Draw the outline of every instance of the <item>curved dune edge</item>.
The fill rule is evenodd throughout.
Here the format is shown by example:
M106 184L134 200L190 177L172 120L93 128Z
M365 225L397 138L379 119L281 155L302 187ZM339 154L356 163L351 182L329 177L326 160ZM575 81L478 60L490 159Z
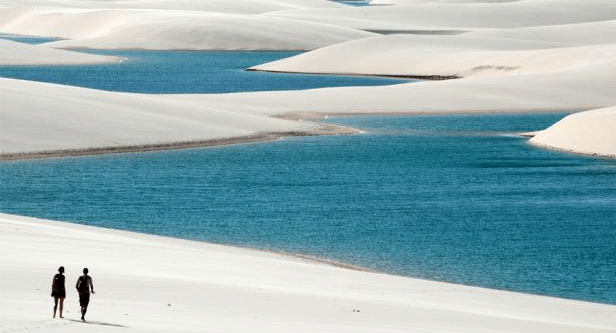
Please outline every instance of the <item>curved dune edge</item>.
M612 306L484 289L346 269L273 253L31 218L0 214L0 270L2 277L4 306L0 306L0 328L4 331L51 332L114 332L121 329L127 332L191 332L198 331L269 332L310 332L325 331L348 332L474 332L478 330L494 332L614 332L616 325L616 307ZM94 280L95 291L86 317L90 324L79 323L77 296L72 287L83 267L88 267ZM52 299L48 296L51 278L60 264L66 268L67 296L63 320L51 319Z
M515 41L461 36L433 37L406 35L395 35L368 38L334 45L280 60L252 67L251 70L278 72L319 73L353 75L374 75L406 77L431 77L458 78L508 76L528 74L550 74L559 72L576 70L583 71L590 67L601 67L612 72L616 66L612 56L616 51L616 45L575 46L529 41ZM355 54L352 60L346 59L347 54Z
M616 140L614 140L614 136L616 129L616 107L587 111L570 115L553 125L547 129L536 134L529 142L534 145L545 148L578 154L608 158L616 158Z
M117 57L74 52L66 50L60 50L38 45L31 45L0 39L0 66L47 65L77 65L114 63L123 60Z
M179 142L127 146L115 146L95 148L73 149L66 149L32 152L20 153L0 154L0 161L23 160L31 159L68 157L109 154L131 153L184 149L215 146L219 146L244 143L271 141L285 137L294 136L301 136L312 135L308 132L297 132L279 133L272 132L268 133L258 133L253 135L245 136L197 141Z
M113 146L73 149L62 149L45 151L23 152L0 154L0 161L9 161L48 158L56 158L97 155L131 153L150 152L154 151L186 149L229 145L250 143L272 141L287 137L295 137L321 135L354 134L360 131L352 128L327 124L322 124L317 128L302 131L282 132L265 132L244 136L236 136L225 138L218 138L206 140L201 140L181 142L157 143L151 144L124 146Z
M52 152L59 154L87 153L108 151L161 149L176 146L187 146L219 144L237 137L243 140L263 139L263 133L305 133L319 130L319 125L309 122L298 122L254 114L243 114L209 106L203 103L189 104L174 100L165 100L155 95L118 93L44 83L0 78L0 91L2 95L0 114L2 129L0 136L0 154L6 156L30 156Z

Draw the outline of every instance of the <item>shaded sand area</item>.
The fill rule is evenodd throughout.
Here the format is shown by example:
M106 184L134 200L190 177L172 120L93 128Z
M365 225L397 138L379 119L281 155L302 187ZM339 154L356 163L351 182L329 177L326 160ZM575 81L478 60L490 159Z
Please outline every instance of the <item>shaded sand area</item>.
M0 271L4 304L0 313L0 331L7 332L348 332L616 332L616 307L440 283L347 269L294 257L222 246L0 214ZM50 280L60 263L66 268L68 295L65 305L65 320L52 319L52 302L49 296ZM96 293L92 298L86 323L79 322L77 296L72 287L83 266L89 266Z
M533 137L531 144L590 155L616 156L616 3L611 0L430 1L426 0L374 0L388 6L352 7L326 0L167 0L113 1L47 0L0 0L0 33L57 37L65 39L35 46L0 40L0 65L69 64L113 62L119 59L75 52L74 48L170 50L306 50L305 54L252 68L265 71L376 75L455 79L373 87L326 88L301 91L197 95L154 95L119 93L0 78L0 159L6 159L162 149L271 139L288 135L308 135L353 130L327 127L303 118L337 114L406 114L419 113L579 111ZM351 270L287 256L0 214L0 292L4 302L0 309L0 332L86 332L91 331L178 332L616 332L616 307L467 287ZM82 266L90 267L98 293L94 296L88 325L78 322L76 294L68 292L66 320L51 320L50 280L59 265L66 266L68 291Z

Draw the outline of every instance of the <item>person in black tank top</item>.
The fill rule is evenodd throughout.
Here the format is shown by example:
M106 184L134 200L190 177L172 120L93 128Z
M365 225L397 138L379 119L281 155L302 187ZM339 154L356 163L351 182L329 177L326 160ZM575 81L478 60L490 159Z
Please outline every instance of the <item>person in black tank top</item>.
M64 268L62 265L58 270L59 273L55 275L52 281L52 290L51 295L54 299L53 319L56 317L56 313L58 306L58 300L60 305L59 310L59 317L63 318L62 311L63 313L63 301L66 296L65 283Z

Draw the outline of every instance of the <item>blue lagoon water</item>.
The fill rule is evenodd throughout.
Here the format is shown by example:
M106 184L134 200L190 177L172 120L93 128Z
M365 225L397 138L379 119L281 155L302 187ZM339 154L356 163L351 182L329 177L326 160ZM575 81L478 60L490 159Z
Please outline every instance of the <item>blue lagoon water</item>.
M506 115L469 115L337 118L330 121L363 129L365 134L284 139L275 142L161 152L0 163L0 211L212 242L309 255L357 265L382 272L495 288L616 304L616 162L542 150L528 145L526 140L511 133L541 129L562 118L564 114Z
M351 6L362 7L366 6L370 6L370 4L369 0L333 0L336 2Z
M55 41L60 40L59 38L49 37L25 36L27 35L16 35L0 34L0 39L5 39L17 42L36 45L34 44L40 44Z
M0 162L0 212L11 213L177 237L307 255L348 263L383 272L495 288L616 304L616 162L547 151L528 146L527 141L511 133L543 129L562 118L565 114L505 115L471 115L335 118L333 122L365 130L361 135L290 138L273 142L150 153L8 162ZM59 83L115 91L158 93L201 93L301 89L330 86L392 84L406 81L374 78L246 72L245 68L296 54L288 52L207 52L95 51L127 58L122 63L90 66L26 66L0 67L0 76Z
M254 91L293 90L328 87L388 85L409 82L413 80L373 77L275 73L246 71L247 68L299 54L298 52L262 51L241 52L221 51L191 51L81 50L83 52L116 56L125 59L120 63L72 66L0 66L0 77L55 83L111 91L146 93L224 93Z

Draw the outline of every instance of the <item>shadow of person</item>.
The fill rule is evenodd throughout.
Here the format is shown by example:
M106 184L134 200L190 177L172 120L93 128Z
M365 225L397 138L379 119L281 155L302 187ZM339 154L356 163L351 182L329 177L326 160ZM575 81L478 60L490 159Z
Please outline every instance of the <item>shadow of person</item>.
M106 326L124 328L128 328L128 327L123 325L110 323L106 323L94 321L86 321L71 319L66 319L70 321L83 324L88 324L93 325Z

